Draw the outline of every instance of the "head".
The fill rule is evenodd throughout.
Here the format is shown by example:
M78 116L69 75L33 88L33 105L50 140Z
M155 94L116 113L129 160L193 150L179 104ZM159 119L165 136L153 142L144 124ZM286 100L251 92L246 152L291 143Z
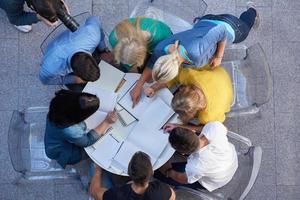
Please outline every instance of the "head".
M99 99L94 95L87 93L83 93L66 90L61 90L55 93L55 97L51 100L49 110L48 117L49 121L53 123L57 126L61 128L65 128L83 121L96 112L99 107L100 103Z
M61 7L62 5L60 0L26 0L26 1L30 8L31 8L37 12L40 15L52 23L57 21L58 19L57 12Z
M127 19L119 23L116 28L116 34L118 41L118 42L114 48L113 51L116 64L123 64L131 66L134 69L130 69L132 72L132 70L136 70L137 67L139 67L143 66L147 56L147 51L148 38L149 38L140 28L140 18L136 18L136 22L134 24L130 23Z
M71 67L72 69L74 74L79 77L85 81L93 81L91 82L98 80L100 76L100 70L94 58L89 53L83 52L78 52L74 54L71 59Z
M154 67L152 71L152 77L154 81L161 83L165 83L170 81L175 78L178 74L179 69L180 65L178 47L178 41L176 41L174 45L167 55L162 56L155 62Z
M134 154L130 161L128 168L128 174L134 183L135 184L140 186L144 186L149 182L150 178L153 174L153 170L152 165L150 159L150 157L146 154L142 152L138 152Z
M200 111L206 108L206 100L205 96L202 91L202 90L193 85L182 85L179 89L179 90L174 96L172 100L171 105L173 109L179 116L180 120L184 123L188 123L191 119L195 118Z
M199 139L195 133L190 130L185 128L177 127L172 130L169 136L169 141L172 147L178 152L185 155L188 155L194 152L199 148L200 144Z

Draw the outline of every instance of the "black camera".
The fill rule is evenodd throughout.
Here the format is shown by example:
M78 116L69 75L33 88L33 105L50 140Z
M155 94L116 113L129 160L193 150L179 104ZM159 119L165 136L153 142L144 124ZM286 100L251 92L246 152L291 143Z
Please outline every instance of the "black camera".
M79 26L79 22L78 24L75 19L67 13L67 9L66 9L64 4L61 1L61 7L58 9L57 14L58 17L70 31L75 32L80 25Z

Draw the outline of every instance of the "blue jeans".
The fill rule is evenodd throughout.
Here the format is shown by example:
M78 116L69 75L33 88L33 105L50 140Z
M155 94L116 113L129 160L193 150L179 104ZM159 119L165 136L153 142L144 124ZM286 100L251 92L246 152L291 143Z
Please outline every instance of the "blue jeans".
M173 186L183 186L188 187L194 189L205 189L198 181L192 184L185 184L179 183L171 178L168 178L162 174L162 173L157 170L154 174L154 177L159 180ZM185 167L187 163L185 162L182 162L178 163L172 163L172 169L178 172L180 172L184 173L185 171Z
M218 20L223 21L229 24L234 29L235 33L235 39L233 43L239 43L245 40L247 37L255 21L255 19L257 15L256 10L252 8L249 8L249 9L241 14L239 18L236 17L230 14L226 14L216 15L209 14L202 17L198 17L194 19L196 20L207 19L214 20Z

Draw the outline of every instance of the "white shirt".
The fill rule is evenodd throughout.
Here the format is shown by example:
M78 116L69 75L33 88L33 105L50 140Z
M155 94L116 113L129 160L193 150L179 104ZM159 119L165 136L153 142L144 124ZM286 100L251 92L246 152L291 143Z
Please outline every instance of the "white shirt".
M238 163L237 154L234 145L229 142L227 136L227 129L222 123L218 122L210 122L205 125L199 137L205 136L209 142L206 146L191 154L188 158L186 168L185 170L187 175L188 181L191 184L197 181L203 186L210 192L227 184L232 178L235 172L238 167Z

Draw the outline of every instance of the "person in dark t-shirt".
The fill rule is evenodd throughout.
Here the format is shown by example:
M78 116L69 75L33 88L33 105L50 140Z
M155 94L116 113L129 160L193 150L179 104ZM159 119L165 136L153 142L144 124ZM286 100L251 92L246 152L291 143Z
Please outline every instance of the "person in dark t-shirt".
M149 156L142 152L137 152L132 157L128 167L128 173L132 181L127 184L120 187L114 187L109 189L102 187L101 182L102 169L98 165L95 169L94 175L91 182L90 188L90 192L93 197L97 200L158 200L175 200L175 193L172 188L164 183L157 181L150 182L150 178L153 174L153 171Z

